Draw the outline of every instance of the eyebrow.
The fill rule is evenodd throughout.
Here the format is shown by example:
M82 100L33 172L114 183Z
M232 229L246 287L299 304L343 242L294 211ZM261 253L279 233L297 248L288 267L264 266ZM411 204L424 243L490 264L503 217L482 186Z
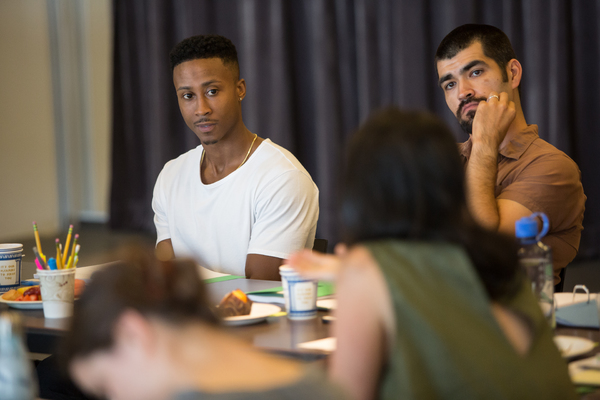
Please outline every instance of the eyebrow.
M461 68L459 72L459 75L461 75L475 66L479 65L479 64L487 66L488 65L485 61L481 60L473 60ZM437 84L441 87L444 82L453 78L453 74L449 73L440 78Z
M217 80L211 80L201 84L201 86L205 87L216 83L221 83L221 81ZM190 86L181 86L176 89L177 91L184 90L190 90L194 89Z

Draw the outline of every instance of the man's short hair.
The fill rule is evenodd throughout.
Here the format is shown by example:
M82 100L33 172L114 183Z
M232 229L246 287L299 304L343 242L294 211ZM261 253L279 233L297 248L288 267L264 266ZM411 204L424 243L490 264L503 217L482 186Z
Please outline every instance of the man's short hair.
M452 31L443 39L438 48L435 55L435 62L452 58L475 42L480 42L485 56L494 60L501 69L503 80L508 82L508 76L506 70L507 63L512 59L516 59L516 55L513 49L509 39L503 31L493 26L481 24L466 24L456 28Z
M170 62L172 71L178 65L184 62L197 59L219 58L225 66L232 68L235 77L239 80L239 66L236 49L233 43L228 39L219 35L197 35L185 39L175 46L170 53Z

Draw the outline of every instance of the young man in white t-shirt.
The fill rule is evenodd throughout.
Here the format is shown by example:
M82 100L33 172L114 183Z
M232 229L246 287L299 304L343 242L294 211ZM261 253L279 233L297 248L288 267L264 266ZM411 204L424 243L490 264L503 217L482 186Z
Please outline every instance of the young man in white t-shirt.
M157 257L162 260L178 257L192 257L202 266L220 272L245 276L255 279L279 279L278 268L287 255L302 248L312 248L318 216L318 190L308 173L291 153L267 139L263 139L246 129L242 119L241 103L246 93L245 79L239 79L239 67L235 46L226 38L215 35L192 36L178 44L170 54L174 83L181 112L186 124L200 139L201 145L167 163L157 179L152 203L155 214L154 220L157 230Z

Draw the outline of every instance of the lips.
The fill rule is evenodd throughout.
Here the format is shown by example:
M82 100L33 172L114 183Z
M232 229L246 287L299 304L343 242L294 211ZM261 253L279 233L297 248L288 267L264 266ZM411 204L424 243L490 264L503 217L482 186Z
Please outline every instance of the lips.
M216 122L214 121L203 121L201 122L197 122L194 124L201 132L206 133L211 132L216 126Z
M469 103L462 108L462 113L463 115L467 113L472 110L475 110L477 107L479 103L477 102L472 102L470 103Z

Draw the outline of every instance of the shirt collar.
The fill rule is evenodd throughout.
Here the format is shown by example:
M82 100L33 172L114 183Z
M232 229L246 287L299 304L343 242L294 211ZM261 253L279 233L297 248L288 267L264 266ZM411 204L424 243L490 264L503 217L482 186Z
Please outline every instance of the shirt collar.
M531 144L534 140L538 138L538 126L534 124L531 124L523 131L510 134L508 142L499 149L499 154L507 158L518 160ZM463 143L459 143L459 151L462 156L468 159L470 156L472 145L471 138L469 135L469 139Z
M504 157L518 160L531 144L534 140L538 138L538 125L532 124L527 126L527 128L520 132L516 132L509 136L509 141L499 149L499 153Z

